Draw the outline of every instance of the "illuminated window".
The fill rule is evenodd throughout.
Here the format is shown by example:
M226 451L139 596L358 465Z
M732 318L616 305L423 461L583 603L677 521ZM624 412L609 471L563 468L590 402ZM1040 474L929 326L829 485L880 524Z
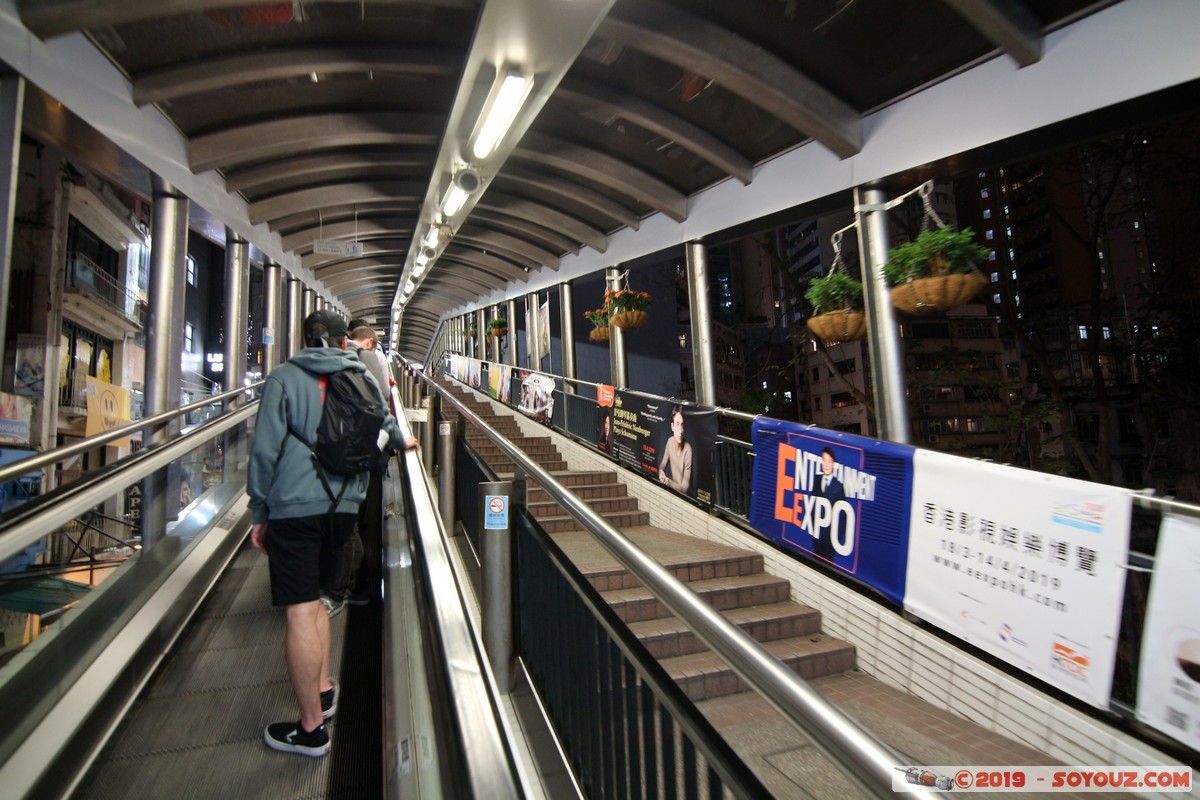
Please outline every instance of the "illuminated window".
M186 260L186 279L188 284L192 286L197 286L197 267L195 259L189 255Z
M190 323L185 322L184 329L184 350L187 352L194 352L194 326Z

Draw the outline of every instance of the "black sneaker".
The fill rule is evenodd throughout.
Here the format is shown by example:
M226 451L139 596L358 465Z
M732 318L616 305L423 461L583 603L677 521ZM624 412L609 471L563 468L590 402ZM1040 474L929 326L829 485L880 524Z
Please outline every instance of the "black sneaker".
M357 607L364 607L370 605L373 599L372 595L366 590L351 592L345 600L346 604Z
M283 752L290 752L312 757L323 756L330 751L330 738L324 724L310 732L304 732L300 722L278 722L267 726L264 732L264 742L272 749Z
M344 599L334 599L322 593L319 599L328 616L332 618L342 611L345 607L345 603Z
M337 710L338 692L338 684L333 680L331 689L324 691L320 693L320 698L323 720L329 720L334 716Z

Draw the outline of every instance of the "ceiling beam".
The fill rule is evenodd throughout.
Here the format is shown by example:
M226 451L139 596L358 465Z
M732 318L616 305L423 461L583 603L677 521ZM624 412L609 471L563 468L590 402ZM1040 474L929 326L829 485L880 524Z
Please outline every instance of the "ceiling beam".
M248 209L249 218L253 224L268 223L295 214L339 206L353 206L358 204L380 202L417 202L424 194L425 185L419 182L393 181L373 181L356 183L330 184L284 193L249 204Z
M943 0L946 4L971 24L978 32L1007 53L1022 67L1030 66L1041 59L1043 41L1041 23L1023 0Z

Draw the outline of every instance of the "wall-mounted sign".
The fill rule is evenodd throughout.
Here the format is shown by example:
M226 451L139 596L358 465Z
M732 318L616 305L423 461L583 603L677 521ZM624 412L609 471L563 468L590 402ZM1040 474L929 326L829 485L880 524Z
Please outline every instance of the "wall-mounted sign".
M207 353L206 358L210 371L216 373L223 372L223 353Z
M361 242L349 242L337 240L328 240L318 239L313 241L313 255L326 255L348 257L358 257L363 255L363 246Z

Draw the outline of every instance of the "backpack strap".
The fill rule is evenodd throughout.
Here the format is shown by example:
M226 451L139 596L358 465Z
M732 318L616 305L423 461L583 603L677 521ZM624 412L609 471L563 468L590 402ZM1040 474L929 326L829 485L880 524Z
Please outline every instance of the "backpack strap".
M287 429L281 443L279 458L282 458L289 434L301 442L310 452L311 459L314 469L325 492L331 503L329 515L331 525L338 505L348 486L350 481L348 477L343 480L341 490L335 495L329 482L316 456L314 444L296 430L285 414ZM326 375L313 372L299 365L295 365L303 371L317 378L320 397L320 405L324 407L328 379Z

